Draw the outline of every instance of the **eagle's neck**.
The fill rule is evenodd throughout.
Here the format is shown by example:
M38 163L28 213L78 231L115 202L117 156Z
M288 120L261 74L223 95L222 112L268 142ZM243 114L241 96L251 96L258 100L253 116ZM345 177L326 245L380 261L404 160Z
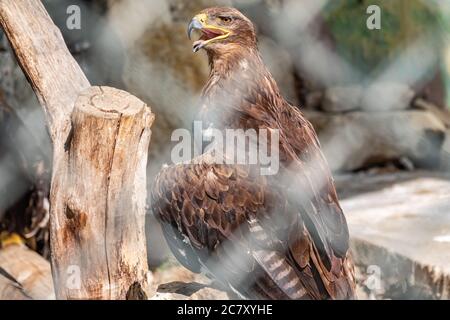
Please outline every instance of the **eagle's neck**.
M209 63L211 70L210 78L214 76L225 77L229 76L232 73L238 71L239 65L245 60L251 61L255 63L262 63L260 55L258 49L255 47L246 47L239 45L229 45L228 50L223 50L219 52L215 51L208 51L208 57Z
M256 46L245 48L238 46L219 54L213 53L208 53L211 70L208 82L203 90L203 107L201 113L204 120L205 118L214 123L215 127L231 128L236 127L242 128L242 122L236 119L252 118L252 125L259 125L258 121L267 120L271 117L274 118L279 111L280 106L284 101L281 95L278 87L275 81L263 62L260 54ZM265 119L258 119L264 115Z

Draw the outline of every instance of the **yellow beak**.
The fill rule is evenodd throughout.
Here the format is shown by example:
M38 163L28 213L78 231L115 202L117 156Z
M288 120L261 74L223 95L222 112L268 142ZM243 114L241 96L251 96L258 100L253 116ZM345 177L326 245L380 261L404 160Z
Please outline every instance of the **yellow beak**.
M192 19L188 27L188 36L190 40L194 30L199 30L206 34L217 34L217 36L206 40L200 40L195 42L193 46L193 51L196 52L211 42L220 40L225 39L230 36L231 32L227 29L212 25L208 23L208 18L206 14L199 14Z

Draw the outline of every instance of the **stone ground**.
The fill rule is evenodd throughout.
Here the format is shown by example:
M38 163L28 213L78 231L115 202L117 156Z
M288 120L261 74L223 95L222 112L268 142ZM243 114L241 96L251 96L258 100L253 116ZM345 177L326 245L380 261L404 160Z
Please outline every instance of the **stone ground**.
M186 269L173 260L171 259L153 273L153 282L152 291L157 293L150 299L161 300L218 300L229 299L228 295L222 291L209 286L210 280L203 276L195 274Z
M351 176L338 179L338 187L342 199L341 203L346 214L352 239L352 244L356 262L370 279L373 297L381 295L388 298L414 299L448 299L450 287L450 175L442 173L414 172L408 173Z
M150 299L155 300L227 300L231 298L228 294L213 286L210 286L211 281L204 276L195 274L181 266L176 261L171 261L155 271L153 275L153 283L151 291L155 295ZM363 268L357 266L356 274L358 279L357 294L359 299L378 299L383 298L382 293L371 294L370 290L367 289L363 282L368 280Z

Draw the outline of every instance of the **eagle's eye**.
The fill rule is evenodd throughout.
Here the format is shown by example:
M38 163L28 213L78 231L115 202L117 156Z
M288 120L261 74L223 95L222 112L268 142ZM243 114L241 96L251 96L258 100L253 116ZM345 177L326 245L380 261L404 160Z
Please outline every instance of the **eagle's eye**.
M232 20L232 18L228 16L221 16L217 17L219 18L221 22L228 23L230 23Z

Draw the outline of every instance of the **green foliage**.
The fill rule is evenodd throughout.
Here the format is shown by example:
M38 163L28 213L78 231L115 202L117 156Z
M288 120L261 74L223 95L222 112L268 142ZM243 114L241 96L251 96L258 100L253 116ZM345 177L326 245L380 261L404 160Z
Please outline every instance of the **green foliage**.
M369 72L374 70L381 63L392 58L399 50L423 36L432 35L438 37L442 29L442 25L439 21L439 14L437 8L433 7L430 2L426 3L420 0L334 0L329 2L323 13L326 21L336 41L338 52L345 58L358 66L361 71ZM378 5L381 9L381 30L369 30L366 25L369 15L365 12L370 5Z
M444 2L446 3L441 2L441 13L439 18L439 22L443 35L444 44L446 45L445 56L443 64L444 75L447 91L447 104L450 109L450 2ZM439 0L444 1L446 0Z

